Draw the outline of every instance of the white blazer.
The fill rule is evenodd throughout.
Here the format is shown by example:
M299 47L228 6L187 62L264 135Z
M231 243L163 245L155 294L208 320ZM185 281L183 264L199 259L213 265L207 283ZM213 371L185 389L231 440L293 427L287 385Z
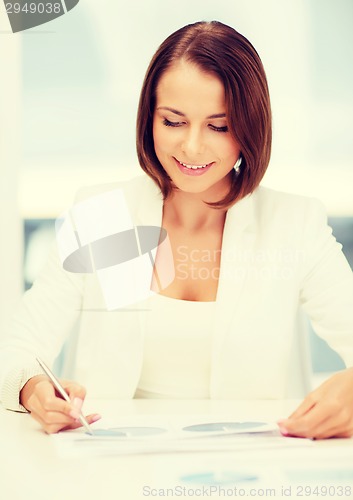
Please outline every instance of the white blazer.
M214 321L210 398L225 399L273 399L293 396L293 374L298 375L301 366L293 366L297 337L298 309L301 305L309 317L316 333L341 355L347 366L353 365L353 274L327 223L326 213L321 203L314 199L273 191L262 186L228 210L223 235L221 266ZM91 397L133 398L139 380L143 356L144 312L128 308L122 311L107 311L96 276L92 274L75 274L64 271L54 250L46 267L32 288L25 295L10 332L0 351L0 397L5 407L18 409L18 391L29 377L40 372L34 358L39 355L49 363L53 363L64 346L63 376L72 378L85 385ZM123 189L135 225L161 225L163 202L158 187L145 175L133 180L115 185L91 187L80 193L80 199L119 187Z

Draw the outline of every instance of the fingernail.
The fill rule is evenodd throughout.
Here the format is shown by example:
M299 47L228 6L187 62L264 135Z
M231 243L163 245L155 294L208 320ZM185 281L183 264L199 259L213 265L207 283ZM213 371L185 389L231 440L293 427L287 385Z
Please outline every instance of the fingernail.
M284 435L289 435L289 431L284 427L283 426L279 426L280 432Z
M75 397L72 402L73 406L79 411L81 411L83 404L83 399L76 397Z
M74 410L71 410L69 414L72 418L76 420L79 419L80 415L80 414L77 410L73 409Z
M93 416L92 419L92 423L93 423L101 419L102 417L101 415L97 414Z

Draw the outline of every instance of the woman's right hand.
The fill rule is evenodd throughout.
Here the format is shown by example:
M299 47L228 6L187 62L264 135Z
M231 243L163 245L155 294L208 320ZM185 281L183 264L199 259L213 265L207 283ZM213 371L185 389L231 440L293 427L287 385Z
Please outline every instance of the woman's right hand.
M85 398L86 392L84 387L74 382L61 379L60 382L70 397L71 404L63 399L56 391L49 379L44 375L39 375L29 379L20 392L20 403L30 412L32 417L36 420L47 433L51 434L62 430L75 429L82 425L78 419ZM102 418L97 414L91 414L85 418L89 424L93 423Z

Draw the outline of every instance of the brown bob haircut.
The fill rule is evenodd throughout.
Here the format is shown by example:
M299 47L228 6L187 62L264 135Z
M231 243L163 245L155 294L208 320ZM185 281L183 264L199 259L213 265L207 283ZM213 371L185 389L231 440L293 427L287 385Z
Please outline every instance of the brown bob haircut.
M156 156L153 138L153 118L156 101L156 89L161 77L173 63L181 59L194 64L203 71L218 77L224 86L227 119L229 132L240 145L242 160L240 173L236 175L234 168L230 190L223 199L208 205L218 208L227 208L254 190L259 184L265 173L270 159L272 134L270 98L265 72L258 53L247 39L232 28L217 21L197 22L186 26L171 34L160 46L150 62L142 87L138 109L137 122L137 136L136 141L138 158L141 168L158 184L165 200L173 188L172 183Z

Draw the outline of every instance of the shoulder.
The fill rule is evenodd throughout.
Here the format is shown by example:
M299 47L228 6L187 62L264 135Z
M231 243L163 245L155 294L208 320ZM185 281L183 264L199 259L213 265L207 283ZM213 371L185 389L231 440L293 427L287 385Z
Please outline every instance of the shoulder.
M313 207L317 207L324 208L323 202L315 198L286 192L279 191L269 188L260 185L253 193L252 195L255 205L270 209L281 208L285 210L309 210Z
M305 237L319 233L327 228L327 213L324 204L319 200L315 198L283 192L260 186L251 194L254 218L258 231L269 236L279 235L284 239L298 238Z
M76 194L71 210L74 210L75 214L74 218L81 217L85 220L92 217L97 220L108 217L110 221L112 214L120 213L119 220L125 220L135 219L141 211L142 206L144 211L157 200L159 207L162 197L159 189L152 179L145 174L143 174L131 179L118 182L109 183L86 186L79 189Z
M117 182L85 186L81 187L77 192L75 198L75 204L93 197L106 194L115 191L122 191L127 199L135 200L137 201L142 194L152 190L157 188L156 187L153 181L146 174L141 174L131 179Z
M304 196L275 190L266 187L260 186L251 195L256 216L259 219L267 217L280 220L285 218L289 222L287 217L292 217L297 220L317 215L327 217L326 213L326 209L323 203L319 200L313 197Z

